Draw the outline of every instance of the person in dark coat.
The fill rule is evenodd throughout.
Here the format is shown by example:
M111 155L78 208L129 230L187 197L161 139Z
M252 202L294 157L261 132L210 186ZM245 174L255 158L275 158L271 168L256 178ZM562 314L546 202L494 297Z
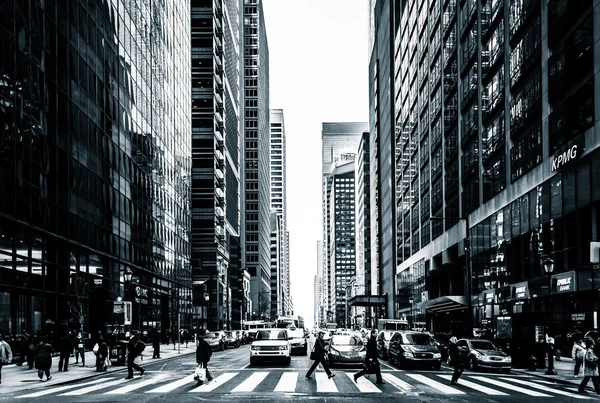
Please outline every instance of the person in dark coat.
M97 342L98 344L98 350L96 354L96 372L103 372L107 370L106 362L109 352L108 346L102 337L100 336Z
M377 348L377 344L376 339L378 333L376 328L371 331L371 336L367 342L366 349L365 364L365 368L356 374L354 376L354 381L356 382L358 378L368 373L375 373L376 377L376 384L384 384L381 374L379 360L378 362Z
M47 382L53 378L50 373L50 369L52 365L52 355L54 351L52 346L45 337L42 342L41 341L37 348L37 353L35 359L35 367L38 371L38 376L42 382L43 380L43 374L46 374Z
M153 358L161 358L160 355L160 330L158 329L154 329L153 332L152 336L153 354Z
M29 363L31 352L30 354L29 348L30 338L29 334L25 331L23 331L21 337L19 341L19 348L20 352L19 359L17 364L18 366L22 366L25 359L26 356Z
M460 376L461 376L464 371L464 367L460 359L458 341L456 337L451 337L449 344L449 350L450 364L454 368L454 372L451 381L451 385L456 385Z
M305 374L306 379L312 379L311 375L315 370L320 363L327 374L329 379L335 376L329 368L325 359L327 352L327 347L325 342L323 338L325 332L320 331L316 340L313 348L314 356L314 361L308 372Z
M63 337L60 338L59 343L59 350L60 356L58 368L59 373L62 371L67 372L68 370L69 360L70 356L73 351L73 340L70 333L66 333Z
M208 381L212 381L212 377L208 369L207 365L212 355L212 349L208 343L204 339L204 332L199 333L197 350L196 351L196 361L198 365L202 365L203 368L206 368L206 376Z
M133 379L133 368L140 372L140 376L144 375L145 370L134 362L134 361L137 356L141 356L141 351L136 350L136 343L140 341L139 337L136 332L129 340L128 348L127 361L128 371L128 375L125 379Z

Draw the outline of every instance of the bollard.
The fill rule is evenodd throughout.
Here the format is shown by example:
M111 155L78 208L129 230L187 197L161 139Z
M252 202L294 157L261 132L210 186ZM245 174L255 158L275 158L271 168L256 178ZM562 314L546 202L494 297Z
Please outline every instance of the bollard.
M530 355L528 359L528 370L531 371L535 371L537 367L537 360L535 356L534 355Z

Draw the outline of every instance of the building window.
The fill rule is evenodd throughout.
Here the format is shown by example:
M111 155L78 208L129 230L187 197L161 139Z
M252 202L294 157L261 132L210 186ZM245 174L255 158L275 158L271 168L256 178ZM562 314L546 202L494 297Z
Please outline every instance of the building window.
M518 133L520 129L524 127L529 120L537 116L541 113L541 77L538 70L517 94L515 94L511 100L510 118L511 126L511 137Z
M542 140L541 125L538 125L534 128L518 141L515 144L511 149L511 181L513 182L538 165L542 160Z
M486 202L494 196L501 192L506 186L505 159L503 155L502 157L493 163L490 169L484 171L483 176L483 201Z

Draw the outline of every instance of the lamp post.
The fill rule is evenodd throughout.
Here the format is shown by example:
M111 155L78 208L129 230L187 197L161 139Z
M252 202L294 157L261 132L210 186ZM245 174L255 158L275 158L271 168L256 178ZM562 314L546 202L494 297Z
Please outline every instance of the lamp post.
M545 339L546 343L546 351L548 355L548 367L545 375L555 375L557 374L554 368L554 355L551 346L548 342L550 336L550 332L552 323L552 304L551 289L552 287L551 276L554 269L554 261L550 258L546 258L543 263L544 269L548 277L549 283L548 294L548 298L549 304L548 325L547 334Z
M123 276L125 288L125 293L126 299L127 301L131 301L129 289L132 280L133 274L132 270L128 267L126 268L125 268ZM131 324L133 324L133 320L131 320ZM124 328L123 331L125 331Z
M413 319L412 317L413 313L413 306L414 300L412 296L410 296L408 301L410 305L410 310L409 321L410 319L409 326L409 330L412 330L413 325L412 327Z
M206 308L206 317L205 330L208 331L209 310L209 306L210 296L207 291L206 293L205 291L204 297Z

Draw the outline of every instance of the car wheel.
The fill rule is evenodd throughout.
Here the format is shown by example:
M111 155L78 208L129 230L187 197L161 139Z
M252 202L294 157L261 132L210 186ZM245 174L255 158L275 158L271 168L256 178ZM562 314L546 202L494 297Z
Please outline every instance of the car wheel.
M401 369L406 369L407 367L405 362L402 358L398 357L398 368Z
M287 357L286 364L287 365L289 366L291 363L291 356L289 357Z
M469 369L472 370L477 370L477 361L475 357L471 357L471 359L469 361Z
M441 362L439 363L434 365L433 368L434 370L439 371L441 370Z
M254 366L258 364L257 363L256 359L253 358L255 357L251 357L250 360L250 365Z

